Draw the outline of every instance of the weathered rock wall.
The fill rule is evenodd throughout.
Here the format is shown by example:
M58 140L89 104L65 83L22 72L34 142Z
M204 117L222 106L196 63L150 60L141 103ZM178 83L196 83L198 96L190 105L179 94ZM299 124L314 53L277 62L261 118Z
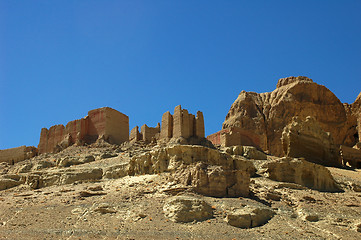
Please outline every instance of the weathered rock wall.
M21 146L19 147L2 150L0 150L0 162L6 162L12 164L28 159L35 156L37 154L38 150L37 148L30 146L31 147Z
M160 138L164 139L171 138L172 138L173 134L173 117L170 113L169 111L168 111L164 113L162 117L161 127L160 134Z
M205 134L204 119L202 112L198 111L196 116L189 113L186 109L182 109L180 104L175 107L173 116L168 110L162 116L162 124L154 128L150 128L145 123L141 128L141 132L142 138L145 142L149 142L154 139L165 141L169 141L172 139L187 139L192 138L200 139L205 138ZM135 139L133 132L131 139Z
M55 152L62 148L64 141L66 142L65 147L80 141L91 143L96 141L98 137L105 136L111 143L118 144L129 140L129 121L128 116L108 107L96 109L88 112L88 116L82 119L71 121L65 127L62 125L57 125L53 126L48 129L44 128L41 131L39 145L38 144L39 153Z
M130 142L134 142L142 140L142 136L139 131L139 127L137 126L135 126L130 132L129 140Z
M294 117L292 122L285 127L282 134L282 143L285 156L292 157L304 157L307 161L327 166L341 166L341 162L339 160L339 149L334 145L333 140L329 133L323 131L318 122L312 117L308 116L304 121L298 117Z
M141 128L141 133L143 141L147 142L151 142L154 139L159 138L160 129L160 125L159 122L156 128L148 127L145 123Z
M341 145L340 148L341 162L342 160L343 165L348 165L355 168L361 168L361 151L360 149L352 148L345 146Z
M105 119L106 126L105 131L105 135L110 137L110 142L116 144L120 144L124 142L129 141L129 120L128 116L113 109L109 108L102 108L102 111L104 111L106 116L106 121ZM100 135L102 134L98 134L98 136Z
M204 138L205 136L204 118L202 112L198 111L196 116L189 114L187 110L181 108L181 104L175 107L173 116L168 112L164 113L162 119L162 124L165 123L161 131L160 138L179 138L181 137L186 139L190 137L195 137Z
M296 183L309 188L321 191L340 191L340 187L339 187L329 171L326 167L316 164L300 159L296 159L285 157L272 161L268 161L262 165L262 169L261 173L265 176L273 180L285 182Z
M130 162L129 171L129 175L140 174L154 174L164 172L171 172L177 181L185 185L191 185L195 191L204 195L222 197L227 196L231 197L242 196L248 196L249 192L250 174L255 171L253 163L243 158L234 158L230 155L216 150L201 146L177 145L170 147L152 151L133 157Z
M358 142L361 142L361 91L360 93L353 104L351 104L351 108L357 120L357 136Z

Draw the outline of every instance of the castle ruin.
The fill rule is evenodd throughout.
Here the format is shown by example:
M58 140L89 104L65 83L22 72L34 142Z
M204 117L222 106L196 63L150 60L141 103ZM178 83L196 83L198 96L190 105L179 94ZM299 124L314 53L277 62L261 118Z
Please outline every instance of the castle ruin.
M105 137L110 143L119 144L129 140L129 119L126 115L108 107L101 108L89 111L87 116L85 118L71 121L64 127L64 125L56 125L49 128L50 129L44 128L41 130L40 141L38 147L39 153L56 152L61 149L76 143L93 143L100 137Z
M132 129L130 135L130 141L133 142L142 140L145 142L150 142L153 140L169 141L171 139L181 138L188 139L191 137L201 138L205 138L205 133L203 113L198 111L196 116L192 114L188 113L187 109L182 109L180 104L175 107L173 116L169 111L165 112L162 117L161 125L158 123L157 127L153 128L148 127L145 123L141 128L141 132L139 132L139 127L137 126Z

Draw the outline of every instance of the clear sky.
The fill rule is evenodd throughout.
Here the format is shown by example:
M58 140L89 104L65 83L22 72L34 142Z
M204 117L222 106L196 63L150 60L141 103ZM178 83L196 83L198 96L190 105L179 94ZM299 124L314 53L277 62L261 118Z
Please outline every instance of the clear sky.
M305 0L299 1L279 0L231 1L189 0L139 1L135 0L113 1L40 1L0 0L0 149L38 144L41 128L59 124L84 117L89 110L106 106L111 107L129 116L131 127L146 124L153 127L160 121L163 113L167 111L173 112L175 106L180 104L194 114L199 110L204 113L207 136L219 130L231 105L241 90L263 92L274 90L278 79L289 76L308 76L318 83L327 86L342 102L353 103L361 89L361 0Z

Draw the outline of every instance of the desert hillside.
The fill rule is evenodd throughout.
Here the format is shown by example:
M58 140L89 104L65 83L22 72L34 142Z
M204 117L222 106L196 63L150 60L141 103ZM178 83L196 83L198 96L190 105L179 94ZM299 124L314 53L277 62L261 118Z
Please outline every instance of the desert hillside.
M157 127L138 126L129 131L129 116L107 107L89 111L88 115L81 119L70 121L66 126L58 125L42 129L38 147L20 147L0 151L0 239L361 239L361 144L359 139L361 127L361 95L351 104L344 104L327 88L306 77L280 78L274 91L265 93L241 92L232 105L220 131L205 138L204 114L199 111L193 115L179 105L174 110L174 114L165 111Z

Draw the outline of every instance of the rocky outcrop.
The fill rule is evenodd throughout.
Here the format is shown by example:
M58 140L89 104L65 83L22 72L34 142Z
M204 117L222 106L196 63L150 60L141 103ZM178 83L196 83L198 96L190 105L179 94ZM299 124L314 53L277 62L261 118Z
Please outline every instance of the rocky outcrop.
M36 189L56 185L61 185L70 184L75 182L82 181L98 180L102 178L103 174L103 170L100 168L80 168L78 169L63 169L38 172L32 172L26 175L25 174L26 182L24 183L28 184L31 188Z
M165 217L169 219L174 222L185 222L202 221L213 217L213 210L211 206L207 202L202 199L192 196L188 196L184 195L182 196L177 196L169 198L164 205L163 209Z
M0 190L3 190L18 186L19 185L24 183L24 179L22 176L10 174L4 174L6 175L1 175L0 180Z
M330 134L325 132L321 127L317 121L312 117L308 116L303 122L299 117L293 117L292 122L285 127L282 134L282 143L284 155L290 157L304 157L307 161L327 166L341 166L338 155L338 148L335 147L333 140Z
M13 148L2 150L0 150L0 162L8 162L6 163L12 164L31 158L37 155L38 151L38 149L34 147L30 146L31 147L22 146L20 147Z
M244 157L249 159L260 160L267 160L267 156L264 152L260 151L254 147L252 146L239 146L239 145L237 146L227 147L223 149L226 151L226 152L232 155L240 155Z
M265 207L258 207L244 206L246 207L240 209L236 209L231 212L228 213L225 220L232 226L242 228L248 228L255 227L263 225L269 221L275 214L275 212L269 208Z
M109 107L105 107L89 111L87 116L85 118L69 122L65 127L62 125L57 125L53 126L48 129L44 128L41 131L40 139L38 147L39 149L39 153L49 153L58 152L71 145L77 143L83 143L81 142L91 143L95 142L98 138L102 136L107 139L110 143L119 144L129 140L129 117Z
M353 104L351 105L352 113L356 117L357 121L357 135L354 137L359 139L358 140L360 143L361 141L361 91L360 93Z
M339 187L332 176L329 170L323 166L316 164L300 159L296 159L286 157L275 160L268 161L261 166L260 172L266 177L276 181L296 183L314 190L335 192L336 191L340 191Z
M90 156L81 157L83 158L73 157L67 156L67 157L59 159L57 163L58 167L69 167L73 165L78 165L90 162L95 161L95 160L94 156L88 155Z
M236 100L232 105L223 124L223 130L234 127L233 132L238 131L240 136L245 136L253 141L253 145L267 151L272 155L281 156L283 155L281 140L282 133L285 126L291 123L293 117L297 116L304 120L307 116L311 116L318 121L323 131L330 132L334 143L338 145L342 144L352 146L358 141L357 131L356 129L357 123L354 111L349 105L342 104L338 98L328 89L324 86L315 83L310 79L306 77L290 77L278 80L277 88L273 92L259 93L242 91Z
M198 162L195 166L186 167L188 168L178 170L174 175L175 179L179 182L184 185L191 185L194 191L200 194L208 196L219 197L229 197L248 196L249 192L249 180L250 174L246 171L234 170L228 169L222 166L210 165L202 162Z
M341 145L343 146L340 146L340 154L343 165L348 166L346 165L356 168L361 168L361 150L356 148L352 148L345 146Z
M240 157L233 157L228 154L220 152L216 150L201 146L192 146L177 145L148 152L141 155L133 157L130 162L129 171L129 175L140 174L152 174L164 172L172 172L177 181L187 185L191 185L195 191L205 195L222 197L225 196L248 196L250 176L255 170L253 164L249 161Z

